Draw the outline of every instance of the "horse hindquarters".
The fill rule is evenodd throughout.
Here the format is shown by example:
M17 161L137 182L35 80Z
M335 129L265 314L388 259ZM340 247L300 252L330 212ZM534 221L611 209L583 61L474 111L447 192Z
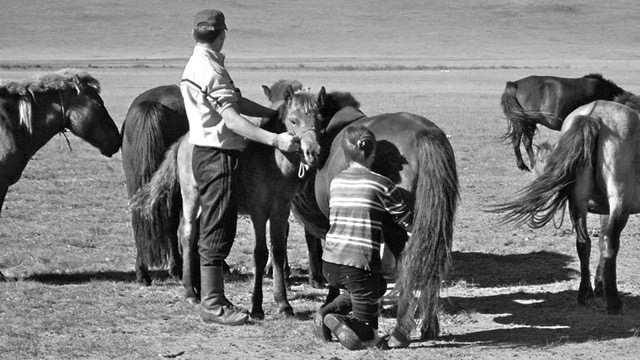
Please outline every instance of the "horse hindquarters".
M596 147L601 126L600 119L584 115L578 115L568 120L568 125L559 140L548 166L554 167L556 174L565 174L565 179L566 188L564 196L568 198L569 213L573 226L576 230L576 249L580 260L581 278L577 301L581 304L588 304L595 296L591 284L590 263L591 241L587 228L587 216L589 201L593 196L595 189L595 175L594 164L596 152ZM565 166L557 166L561 163Z
M531 169L535 164L535 155L532 148L532 140L536 130L536 124L541 121L540 117L544 118L544 116L538 112L532 112L526 111L517 99L517 94L518 86L517 82L507 82L506 86L501 98L501 106L504 114L507 120L507 131L502 137L503 141L511 141L516 160L517 167L521 170L530 171L524 162L520 149L521 140L530 159Z
M398 323L394 333L408 340L413 324L413 311L417 306L423 319L421 331L423 339L437 337L439 330L438 318L440 287L447 274L451 259L451 249L454 217L459 197L458 178L453 150L444 133L439 130L426 131L416 134L419 146L418 173L414 220L412 236L403 253L400 263L397 287L399 292L398 309ZM413 297L419 292L417 300Z

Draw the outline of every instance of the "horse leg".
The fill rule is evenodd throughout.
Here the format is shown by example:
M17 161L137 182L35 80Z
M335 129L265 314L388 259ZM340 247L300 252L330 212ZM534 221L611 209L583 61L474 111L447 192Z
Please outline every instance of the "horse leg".
M413 296L413 294L408 294L405 292L400 292L399 297L397 315L397 323L387 343L390 348L405 348L409 346L410 342L410 336L411 332L415 326L415 322L413 321L413 317L415 309L412 299L405 299L405 296Z
M309 282L312 287L316 289L324 288L327 284L326 280L322 274L322 246L321 239L316 237L307 231L305 229L305 238L308 250L309 266Z
M514 153L516 158L516 162L518 169L525 171L530 171L530 170L525 164L523 160L520 148L521 140L520 136L515 136L517 137L512 138L512 142Z
M533 138L531 137L527 134L523 134L522 141L524 147L526 151L530 161L530 169L534 169L535 167L536 160L535 158L535 154L533 150Z
M607 313L613 315L618 314L622 311L623 304L620 298L617 287L616 264L617 255L619 250L620 235L628 220L628 215L620 213L620 211L611 206L612 209L608 224L604 230L600 235L599 241L601 256L601 266L602 280Z
M8 191L8 187L6 186L0 186L0 215L1 215L3 207L4 199L5 201L6 194Z
M169 271L169 275L175 279L181 279L183 263L181 256L180 245L178 234L180 221L179 218L179 213L172 216L172 223L170 227L169 233L167 234L170 246Z
M293 315L293 309L287 299L286 283L285 278L285 266L287 251L286 245L287 241L288 220L289 208L286 208L286 212L282 209L283 214L272 215L270 222L270 236L272 249L273 283L273 292L274 300L278 305L278 312L288 317Z
M594 292L596 297L604 297L603 278L603 273L602 275L603 269L604 259L602 250L600 253L599 260L596 272L594 288ZM600 218L599 242L600 242L605 232L609 222L609 215L601 215Z
M591 241L587 231L587 214L586 209L579 209L571 200L569 206L570 218L576 230L576 247L580 263L580 267L581 279L578 294L577 302L584 305L588 305L595 297L593 289L591 285L590 276L590 263Z
M135 265L136 281L144 286L151 286L152 280L149 274L148 268L143 259L142 252L143 244L145 241L143 237L147 235L142 233L139 228L141 222L146 220L142 219L140 215L133 211L131 215L132 219L132 222L136 247L136 263Z
M269 277L273 277L273 270L272 259L273 249L271 245L269 255L269 259L266 265L265 276ZM287 255L285 257L284 274L287 288L291 287L290 286L290 268ZM287 225L285 235L285 244L288 243L289 229L289 224L287 220Z
M190 303L196 304L200 298L200 282L199 269L198 240L198 219L197 214L199 207L198 199L196 194L189 198L190 195L183 193L182 217L180 219L179 236L182 249L183 262L182 277L182 283L185 290L185 300ZM192 200L195 195L195 201Z
M6 196L7 190L8 192L8 187L2 186L0 186L0 214L1 216L4 200ZM0 274L0 282L5 281L5 278L1 271Z
M267 218L263 215L251 214L252 223L253 225L255 238L254 251L254 283L252 295L252 304L251 317L260 320L264 319L265 315L262 307L263 297L263 292L262 285L265 269L269 254L266 241L266 224Z

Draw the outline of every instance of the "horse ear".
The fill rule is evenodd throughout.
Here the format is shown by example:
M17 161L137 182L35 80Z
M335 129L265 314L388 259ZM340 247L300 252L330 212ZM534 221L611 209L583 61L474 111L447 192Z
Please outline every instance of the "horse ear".
M323 107L325 103L326 97L326 91L324 86L322 86L318 94L317 102L319 107Z
M264 85L262 85L263 92L269 101L271 101L271 92L268 86Z
M294 93L293 87L292 85L288 85L285 90L284 93L284 99L285 103L289 103Z

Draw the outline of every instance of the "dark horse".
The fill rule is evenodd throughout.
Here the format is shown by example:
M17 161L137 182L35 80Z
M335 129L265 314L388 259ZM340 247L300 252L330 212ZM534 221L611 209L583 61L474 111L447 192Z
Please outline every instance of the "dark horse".
M559 131L566 116L578 107L596 100L607 100L612 101L617 96L623 95L625 91L609 80L605 79L599 74L590 74L580 78L566 78L550 76L531 76L512 82L507 82L501 98L501 105L507 120L507 133L502 137L505 141L510 139L515 153L517 166L519 169L528 171L529 167L525 165L520 150L520 143L522 142L529 158L531 168L535 167L535 157L532 145L533 137L539 124L553 130Z
M323 137L323 145L327 142L331 149L312 182L312 186L307 187L305 193L293 200L296 215L305 224L305 230L320 238L324 238L328 230L329 198L329 186L332 179L347 166L341 147L344 129L348 124L359 124L367 126L375 135L378 142L373 170L386 176L396 183L403 193L403 198L414 210L414 226L411 239L404 249L390 249L398 257L402 252L395 290L399 293L397 323L395 333L406 340L402 346L408 346L410 332L414 326L413 316L417 307L421 317L421 339L432 338L439 334L438 309L439 295L442 282L446 277L450 264L454 217L459 197L458 178L453 150L444 132L436 125L424 117L407 113L395 113L366 117L355 108L343 108L331 119ZM396 237L407 239L407 233L387 217L383 228L385 238Z
M54 73L42 75L32 80L21 82L9 82L0 86L0 213L9 187L17 182L31 157L56 134L69 131L99 149L103 155L110 157L120 149L121 142L117 127L107 111L99 94L100 88L99 82L89 74L68 69ZM0 279L4 278L0 272Z
M6 83L0 86L0 213L9 186L17 182L31 157L55 135L69 130L74 134L99 149L103 155L110 157L120 149L121 142L117 127L107 111L99 94L100 90L100 83L88 73L66 69L55 73L45 74L28 81Z
M251 142L242 153L241 159L243 194L241 201L241 212L251 215L255 235L254 258L255 266L251 316L258 319L264 318L262 284L262 280L269 253L267 246L266 227L268 221L273 255L274 299L279 307L279 312L287 316L293 315L293 310L287 299L283 270L286 252L286 234L292 199L301 182L305 164L312 167L317 165L320 148L318 142L321 119L319 109L324 102L325 92L322 87L316 100L310 93L299 91L294 93L290 85L285 92L284 101L280 106L278 119L272 119L264 125L265 129L277 133L288 132L299 137L301 142L301 153L285 153L271 147ZM196 219L199 206L199 197L191 166L192 147L186 134L170 148L165 159L150 181L138 191L132 200L132 206L135 211L142 211L163 232L165 220L174 215L171 210L173 206L169 200L180 193L182 202L182 216L180 222L179 238L182 244L184 269L182 278L188 300L197 301L199 290L197 240L195 235L197 227Z
M596 101L578 108L567 117L562 127L559 140L548 156L543 172L537 179L519 192L514 199L494 206L490 211L504 212L503 221L521 224L527 223L534 228L542 227L552 220L556 212L564 209L567 203L573 226L576 230L576 243L581 271L581 279L578 295L578 303L587 304L597 295L605 297L606 309L609 314L619 314L623 305L618 292L616 280L616 260L620 243L620 235L626 224L630 214L640 213L640 174L637 170L640 160L640 120L638 112L631 108L616 102ZM591 285L589 263L591 243L586 224L588 212L600 214L599 246L601 254L595 277L595 293Z
M137 190L149 181L164 159L164 155L168 148L187 132L189 127L179 87L175 84L153 88L144 92L134 99L127 113L121 129L122 143L122 158L128 195L130 200ZM150 286L151 279L148 273L148 267L164 266L170 260L170 274L177 277L181 275L182 262L179 254L177 232L179 221L179 195L174 201L178 203L175 214L167 219L166 229L158 232L156 227L136 210L132 208L131 217L136 249L136 273L137 281Z

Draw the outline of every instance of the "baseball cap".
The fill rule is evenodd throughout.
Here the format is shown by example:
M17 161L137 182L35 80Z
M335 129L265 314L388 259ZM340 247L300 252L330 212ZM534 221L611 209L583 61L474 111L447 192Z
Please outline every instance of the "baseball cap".
M196 14L194 22L194 29L199 30L218 30L223 29L227 30L225 22L224 14L218 10L208 9L200 11Z

